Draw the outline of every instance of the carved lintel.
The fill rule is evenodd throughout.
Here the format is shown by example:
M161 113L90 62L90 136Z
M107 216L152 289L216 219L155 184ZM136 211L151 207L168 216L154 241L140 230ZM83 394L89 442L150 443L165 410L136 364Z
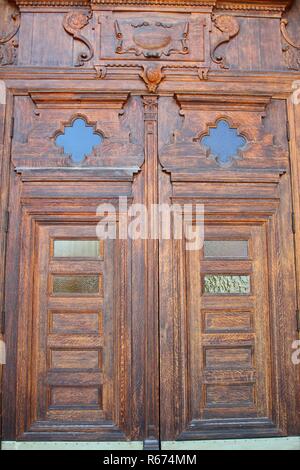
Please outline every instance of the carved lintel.
M282 18L280 28L281 26L281 31L284 41L282 49L284 53L285 60L288 68L295 70L300 70L300 43L297 43L291 39L287 30L288 20Z
M82 52L79 54L77 62L74 66L81 66L92 59L94 55L93 45L85 37L81 35L80 30L84 28L89 22L92 17L92 12L89 10L73 10L65 15L63 22L63 26L67 33L74 37L76 39L80 41L88 48L88 52Z
M225 57L217 54L217 49L223 44L227 43L239 33L240 27L238 22L236 18L232 16L226 15L213 15L212 18L213 24L213 28L212 32L213 36L211 46L211 59L222 68L228 68L230 67L226 64Z
M151 64L149 65L143 65L143 71L140 75L140 76L144 81L145 82L148 89L150 93L155 93L158 87L161 82L165 77L165 76L162 72L162 65Z
M8 32L3 32L5 33L0 34L0 65L4 66L5 65L12 65L16 63L17 54L18 42L15 37L19 30L20 26L20 17L19 13L13 13L10 18L11 27Z

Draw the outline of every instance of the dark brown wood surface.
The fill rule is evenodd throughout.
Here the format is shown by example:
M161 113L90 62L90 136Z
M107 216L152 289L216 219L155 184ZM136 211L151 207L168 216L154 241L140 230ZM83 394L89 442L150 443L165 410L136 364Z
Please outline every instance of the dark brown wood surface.
M7 88L6 104L0 104L1 209L0 269L2 334L7 347L7 363L3 368L2 393L2 440L144 440L147 448L158 446L159 440L232 438L295 435L300 434L300 366L291 364L292 342L299 338L296 320L300 289L300 202L299 197L300 107L291 96L300 77L299 0L289 9L287 0L231 2L169 1L162 4L146 0L135 3L84 1L72 6L71 2L22 0L13 3L0 0L0 78ZM125 195L131 203L156 204L205 204L205 239L212 241L245 241L249 255L239 258L205 257L204 251L186 252L184 240L106 240L101 243L99 260L54 258L54 239L94 239L98 204L111 203L117 210L116 226L124 215L118 208L118 198ZM78 166L55 143L55 137L78 117L84 118L105 140ZM223 118L249 141L231 165L221 167L201 144L201 138ZM99 289L84 295L58 295L53 284L55 276L96 276ZM250 291L233 295L205 291L206 276L249 276Z

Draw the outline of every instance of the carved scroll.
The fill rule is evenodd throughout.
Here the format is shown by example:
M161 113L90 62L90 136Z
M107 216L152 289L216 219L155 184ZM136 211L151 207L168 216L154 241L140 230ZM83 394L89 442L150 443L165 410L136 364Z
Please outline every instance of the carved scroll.
M226 64L225 57L217 54L217 49L223 44L227 43L239 33L240 27L238 22L235 17L231 16L221 15L212 15L213 26L213 30L212 32L213 36L211 44L211 57L212 61L219 65L222 68L227 69L230 67Z
M81 35L80 30L84 28L89 22L92 17L92 12L85 10L73 10L65 15L63 23L64 28L68 34L72 35L76 39L80 41L88 48L88 52L82 52L79 54L77 62L74 66L81 66L92 59L94 55L94 52L92 44L85 37Z
M143 56L147 58L159 58L163 56L168 56L176 54L184 55L189 53L189 23L185 21L175 22L167 22L144 20L146 21L133 20L129 23L128 21L120 21L116 20L114 24L115 34L117 40L116 53L121 54L133 54L136 56Z
M288 20L283 18L281 21L281 31L283 38L285 42L283 45L282 49L284 53L286 63L289 68L295 70L300 70L300 43L298 44L291 39L287 30Z
M10 24L11 22L11 29L6 33L2 33L0 36L0 66L8 65L12 65L16 63L18 43L17 39L14 39L19 30L20 26L20 17L19 13L15 13L11 15Z

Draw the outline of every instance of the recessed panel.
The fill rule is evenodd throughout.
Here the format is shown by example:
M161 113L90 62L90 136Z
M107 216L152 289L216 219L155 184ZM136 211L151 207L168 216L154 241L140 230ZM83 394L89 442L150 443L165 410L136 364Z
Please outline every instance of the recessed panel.
M51 350L51 362L50 367L57 369L96 369L101 368L101 352L98 350L69 350L60 349L56 350Z
M211 369L244 369L252 367L252 347L237 347L227 348L224 347L220 348L207 348L205 351L205 367Z
M211 385L206 385L206 407L212 408L231 407L248 407L254 405L254 388L253 384L241 384L219 385L213 384Z
M64 257L71 258L96 258L96 259L100 257L100 240L54 240L53 247L53 256L56 258Z
M247 311L243 312L227 312L219 311L221 312L203 311L204 331L207 333L230 332L246 332L252 330L252 313Z
M65 335L72 334L101 334L101 314L96 312L94 313L79 312L75 313L69 312L50 312L50 333L55 334Z
M62 409L71 408L101 408L101 391L99 387L80 387L64 386L62 387L59 386L51 388L50 399L50 408L64 408Z
M204 276L204 284L203 289L205 294L224 295L228 294L239 295L245 295L250 294L250 275L236 275L210 274Z
M230 258L247 259L248 257L248 242L245 240L206 240L204 243L204 257L207 258L225 259L227 258L232 259Z

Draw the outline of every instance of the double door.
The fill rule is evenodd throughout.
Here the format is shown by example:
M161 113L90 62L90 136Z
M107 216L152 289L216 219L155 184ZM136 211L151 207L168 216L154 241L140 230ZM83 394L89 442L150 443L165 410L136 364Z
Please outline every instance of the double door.
M299 406L294 391L299 379L291 360L291 345L296 336L295 258L292 219L292 203L288 141L285 130L286 102L262 96L198 95L193 94L129 96L125 93L47 91L43 89L14 97L9 206L10 220L6 243L5 320L7 359L3 379L3 440L145 441L146 446L155 446L161 441L277 436L297 433Z

